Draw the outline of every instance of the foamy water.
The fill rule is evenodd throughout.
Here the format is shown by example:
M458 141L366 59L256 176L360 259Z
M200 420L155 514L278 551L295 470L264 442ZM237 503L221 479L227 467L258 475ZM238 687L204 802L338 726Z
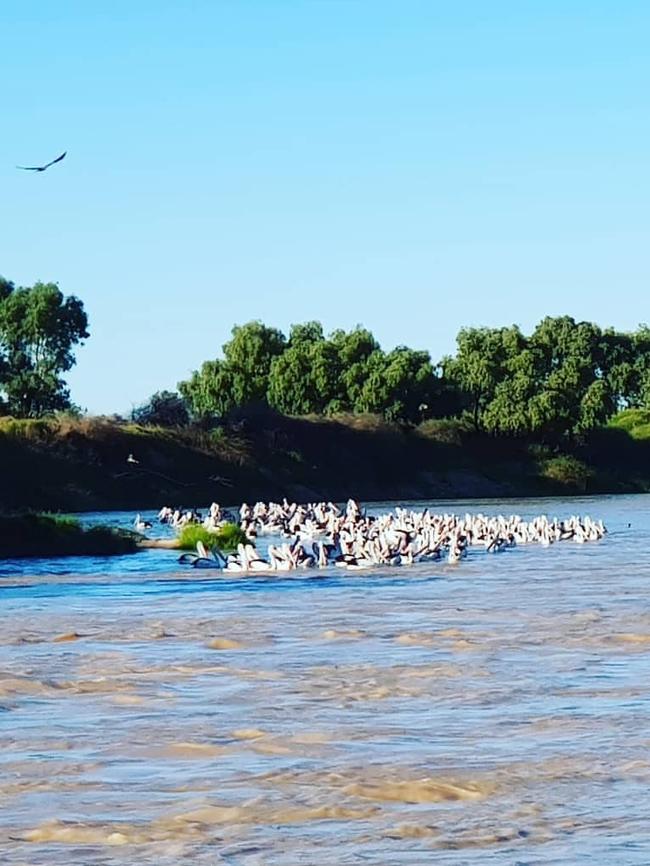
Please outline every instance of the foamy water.
M578 512L604 519L611 533L601 543L518 548L492 556L474 550L457 566L439 563L353 574L336 571L242 579L179 568L174 552L152 550L126 559L3 562L0 576L0 863L25 864L302 864L648 864L650 860L650 496L558 501L443 503L441 510L567 515Z

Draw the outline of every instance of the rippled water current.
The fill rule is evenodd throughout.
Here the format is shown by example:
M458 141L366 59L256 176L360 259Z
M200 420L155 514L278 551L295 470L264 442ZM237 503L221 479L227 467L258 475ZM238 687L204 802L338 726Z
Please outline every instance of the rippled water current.
M577 512L603 518L611 533L601 543L522 547L492 556L477 551L459 565L433 564L363 573L319 572L280 577L240 578L179 568L173 551L153 551L111 560L10 561L0 564L0 862L11 864L231 864L235 866L310 864L649 864L650 850L650 497L443 503L440 511L566 515ZM133 514L90 516L94 520L132 522Z

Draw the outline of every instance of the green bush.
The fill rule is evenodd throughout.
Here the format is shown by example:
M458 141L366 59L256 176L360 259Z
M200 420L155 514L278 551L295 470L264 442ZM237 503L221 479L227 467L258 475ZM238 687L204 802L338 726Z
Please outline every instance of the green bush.
M203 525L197 524L189 524L181 528L179 535L179 540L181 549L194 551L198 542L201 542L209 548L216 543L216 534L207 529Z
M583 462L572 456L562 455L548 460L543 463L541 469L542 476L553 482L582 491L586 490L589 481L593 475L593 471Z
M179 536L180 546L182 550L195 550L197 543L202 542L209 549L215 546L225 553L235 551L239 543L246 543L248 539L242 529L237 524L226 524L216 531L212 531L199 524L189 524L182 528Z
M131 413L131 420L140 425L162 427L166 428L185 427L189 422L189 414L183 398L177 393L164 390L154 394L148 402L134 409Z
M48 441L52 435L55 424L51 419L44 418L38 419L20 419L10 415L0 418L0 433L12 438L23 439L35 442Z
M650 410L644 409L628 409L620 412L611 419L608 424L608 428L626 432L631 438L637 441L646 441L650 440Z
M216 542L218 547L224 552L229 552L236 549L239 543L247 543L248 539L245 533L238 524L227 523L216 532Z
M453 418L441 418L437 419L429 419L421 423L417 429L418 434L424 438L441 444L459 446L463 444L463 438L467 432L467 424L464 420Z

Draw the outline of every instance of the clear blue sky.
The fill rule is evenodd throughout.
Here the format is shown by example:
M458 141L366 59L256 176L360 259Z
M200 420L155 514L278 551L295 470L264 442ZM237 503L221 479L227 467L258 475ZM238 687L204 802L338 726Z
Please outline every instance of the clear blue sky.
M320 319L328 330L363 323L389 348L400 343L429 350L435 360L452 350L460 326L518 324L528 331L543 315L567 314L628 330L650 317L646 300L649 282L650 150L650 5L646 2L487 0L244 0L59 2L3 0L0 27L1 183L0 273L24 286L38 279L57 281L64 292L84 299L92 333L69 377L74 401L94 412L127 411L157 389L174 387L205 359L217 357L234 324L257 318L286 330L292 322ZM18 172L14 165L44 162L66 149L68 158L42 175Z

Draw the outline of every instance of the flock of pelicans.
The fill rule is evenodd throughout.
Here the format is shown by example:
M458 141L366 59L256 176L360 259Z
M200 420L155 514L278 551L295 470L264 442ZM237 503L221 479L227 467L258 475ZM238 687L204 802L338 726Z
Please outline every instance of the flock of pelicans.
M587 542L601 539L606 532L603 522L576 516L561 520L539 516L526 522L519 516L503 516L435 514L426 509L419 511L397 508L382 515L369 515L351 498L343 510L331 502L301 505L285 501L281 503L257 503L251 507L245 503L239 508L239 519L213 502L206 517L197 512L164 507L159 514L159 520L176 528L192 523L200 523L213 532L227 523L239 523L249 542L239 544L236 553L225 555L215 545L209 549L199 541L196 553L183 554L178 561L198 567L216 568L229 572L289 571L300 568L321 568L335 566L350 569L405 565L444 559L451 563L458 563L472 546L493 554L518 545L535 544L547 546L560 541ZM264 557L255 546L256 538L263 535L278 537L279 544L269 544ZM146 528L138 514L135 527Z

